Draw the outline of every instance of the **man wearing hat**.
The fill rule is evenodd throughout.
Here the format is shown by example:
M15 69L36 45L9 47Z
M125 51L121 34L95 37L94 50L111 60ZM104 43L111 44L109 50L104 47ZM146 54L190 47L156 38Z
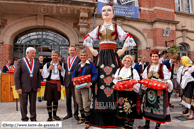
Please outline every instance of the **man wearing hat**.
M161 59L160 57L159 62L160 63L162 64L166 59L167 61L167 52L168 54L167 50L165 50L161 52L160 55Z
M47 79L46 84L44 98L47 102L47 109L49 117L47 120L48 121L52 121L52 109L53 111L53 118L56 120L60 120L60 117L56 115L58 106L58 101L61 97L61 84L63 84L63 78L65 74L64 64L59 62L58 63L59 53L58 51L52 51L52 52L51 56L52 60L51 62L48 62L44 65L42 73L43 78L45 78ZM53 102L53 107L52 105Z

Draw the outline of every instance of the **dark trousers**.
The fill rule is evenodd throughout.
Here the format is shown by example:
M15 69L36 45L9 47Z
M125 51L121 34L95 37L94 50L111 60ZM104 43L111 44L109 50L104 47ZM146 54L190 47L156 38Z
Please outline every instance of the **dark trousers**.
M73 97L74 109L74 115L78 115L78 105L76 101L75 94L75 89L73 85L69 85L68 87L65 87L66 93L66 99L67 113L68 115L72 115L72 108L71 104L72 106L71 99L71 95Z
M168 91L168 102L170 103L171 94L173 93L173 90L170 94Z
M20 103L21 114L22 118L21 120L24 121L28 121L29 118L27 116L27 109L28 101L28 97L29 95L29 99L30 107L29 105L30 115L30 119L32 120L36 120L36 101L37 91L33 91L33 90L32 88L30 92L22 92L22 95L19 95Z

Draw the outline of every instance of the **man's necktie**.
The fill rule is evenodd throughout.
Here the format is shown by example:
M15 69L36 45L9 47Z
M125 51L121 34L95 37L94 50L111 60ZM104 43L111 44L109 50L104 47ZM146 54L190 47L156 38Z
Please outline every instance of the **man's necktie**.
M29 62L30 67L32 62L30 59Z

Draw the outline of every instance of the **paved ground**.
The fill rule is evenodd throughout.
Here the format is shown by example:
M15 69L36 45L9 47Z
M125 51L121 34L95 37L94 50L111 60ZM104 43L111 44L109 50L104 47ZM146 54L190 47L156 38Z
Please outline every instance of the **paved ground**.
M171 123L167 123L163 125L161 125L161 129L194 129L194 120L181 121L173 117L179 116L181 115L181 111L184 109L180 104L179 106L180 98L174 98L174 95L172 95L171 103L175 105L175 108L171 108L171 117L172 121ZM14 102L4 103L0 102L0 122L5 121L20 121L21 118L20 111L16 111L16 106ZM44 101L42 102L37 102L37 121L41 121L44 122L46 121L48 117L46 107L46 102ZM62 120L62 125L63 129L82 129L84 128L84 124L78 126L76 123L76 121L74 118L70 118L70 119L63 121ZM57 113L62 119L66 114L66 110L65 101L61 100L60 99L59 104L58 113ZM134 129L138 129L136 128L140 125L144 125L144 120L135 120ZM153 122L151 122L151 129L154 129L155 125L155 123ZM90 127L90 129L100 129L95 127L94 127ZM2 128L1 125L0 128Z

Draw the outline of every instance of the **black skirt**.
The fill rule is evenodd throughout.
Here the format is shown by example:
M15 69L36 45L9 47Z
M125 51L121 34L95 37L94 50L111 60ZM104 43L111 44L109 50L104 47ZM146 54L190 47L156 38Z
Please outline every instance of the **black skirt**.
M53 83L46 82L46 84L44 96L44 100L49 101L58 101L61 97L61 91L58 91L57 88L57 84Z
M102 49L104 50L100 50L96 61L95 62L99 76L97 81L97 85L94 86L93 104L93 108L91 111L90 124L97 127L104 127L102 128L109 127L117 127L121 125L123 125L123 121L118 119L116 116L116 93L113 88L114 85L112 81L113 81L114 73L115 75L116 71L120 66L120 61L117 54L115 50L111 49Z
M132 91L117 91L117 117L121 118L130 119L128 120L138 119L142 119L141 109L141 105L140 101L139 96L136 92Z
M191 109L194 110L194 82L189 82L183 91L183 95L182 100L183 101L187 104L185 105L191 105Z

